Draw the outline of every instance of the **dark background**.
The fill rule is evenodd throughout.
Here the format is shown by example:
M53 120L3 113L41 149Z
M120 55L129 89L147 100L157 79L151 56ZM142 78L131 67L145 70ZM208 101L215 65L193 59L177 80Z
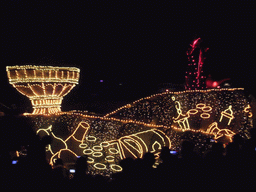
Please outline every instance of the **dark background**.
M1 1L1 42L2 48L0 78L0 102L10 107L13 103L18 108L24 110L31 107L30 101L19 93L8 84L5 67L9 65L17 65L31 63L44 65L69 66L79 67L81 71L81 76L79 84L65 98L63 102L63 110L79 109L100 112L100 108L106 101L110 101L113 108L126 102L157 92L158 84L165 82L179 84L184 83L184 77L187 64L186 52L192 40L196 37L201 37L205 45L210 47L204 69L207 74L211 74L214 79L218 80L229 77L234 87L245 87L248 92L255 92L255 47L255 14L253 1L185 1L94 1L8 1Z

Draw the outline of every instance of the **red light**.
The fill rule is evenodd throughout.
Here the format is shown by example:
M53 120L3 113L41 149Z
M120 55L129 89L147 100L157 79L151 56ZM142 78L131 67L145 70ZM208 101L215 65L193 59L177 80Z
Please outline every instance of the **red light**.
M212 84L213 87L217 87L218 86L218 82L216 81L215 80Z
M191 89L195 89L195 87L196 87L204 89L204 82L199 80L206 78L203 76L202 75L203 71L202 70L204 64L204 60L205 58L203 54L209 49L201 46L201 38L196 38L198 39L194 39L190 45L190 47L188 51L186 53L188 56L188 65L190 70L188 70L188 74L191 75L190 77L192 81L191 82L187 82L188 86L187 85L186 89L189 89L189 86L194 87ZM194 54L198 54L198 52L193 52L197 49L199 49L199 55L197 56ZM194 78L197 82L197 84L193 86L192 83L195 83ZM209 86L208 87L212 86L212 81ZM194 70L193 72L193 67L189 67L191 66L194 66ZM186 81L188 80L186 76ZM217 83L216 86L218 85Z
M196 45L200 39L199 37L198 39L194 40L194 42L193 42L192 46L194 49Z

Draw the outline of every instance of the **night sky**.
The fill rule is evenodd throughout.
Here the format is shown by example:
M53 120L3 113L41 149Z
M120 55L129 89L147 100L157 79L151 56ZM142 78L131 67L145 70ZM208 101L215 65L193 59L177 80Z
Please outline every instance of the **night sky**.
M17 65L30 63L70 66L80 67L81 71L80 84L63 100L63 105L69 106L73 109L86 109L86 104L82 105L96 99L100 100L104 98L108 100L132 100L156 92L156 85L164 82L179 84L183 84L187 63L186 52L192 40L196 37L201 37L204 44L210 48L204 67L205 74L211 74L215 80L230 77L234 87L244 87L251 93L255 88L255 50L254 46L255 38L255 13L253 1L203 1L199 3L178 1L64 1L1 1L2 31L1 39L2 51L1 58L2 62L1 69L0 102L8 106L12 104L21 105L26 105L30 103L28 99L20 94L8 84L5 68L8 65Z

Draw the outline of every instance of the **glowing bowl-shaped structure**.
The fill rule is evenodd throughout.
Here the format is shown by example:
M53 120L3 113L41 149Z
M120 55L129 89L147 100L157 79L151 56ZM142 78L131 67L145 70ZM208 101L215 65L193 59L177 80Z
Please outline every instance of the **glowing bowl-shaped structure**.
M80 69L73 67L63 67L43 66L39 66L25 65L23 66L7 66L6 68L9 82L15 88L22 94L28 97L31 101L33 108L33 114L50 114L57 113L61 111L61 105L63 97L69 93L78 83L79 79Z

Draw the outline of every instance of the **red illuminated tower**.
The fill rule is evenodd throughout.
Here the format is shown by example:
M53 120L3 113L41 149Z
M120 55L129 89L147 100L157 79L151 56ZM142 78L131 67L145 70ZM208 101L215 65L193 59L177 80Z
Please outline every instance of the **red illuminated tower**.
M186 82L185 89L188 90L193 90L206 89L206 76L204 76L202 68L203 68L204 61L205 59L204 54L208 49L201 46L201 42L202 42L201 38L197 38L199 39L195 39L190 46L189 50L187 51L188 61L188 66L185 77Z

